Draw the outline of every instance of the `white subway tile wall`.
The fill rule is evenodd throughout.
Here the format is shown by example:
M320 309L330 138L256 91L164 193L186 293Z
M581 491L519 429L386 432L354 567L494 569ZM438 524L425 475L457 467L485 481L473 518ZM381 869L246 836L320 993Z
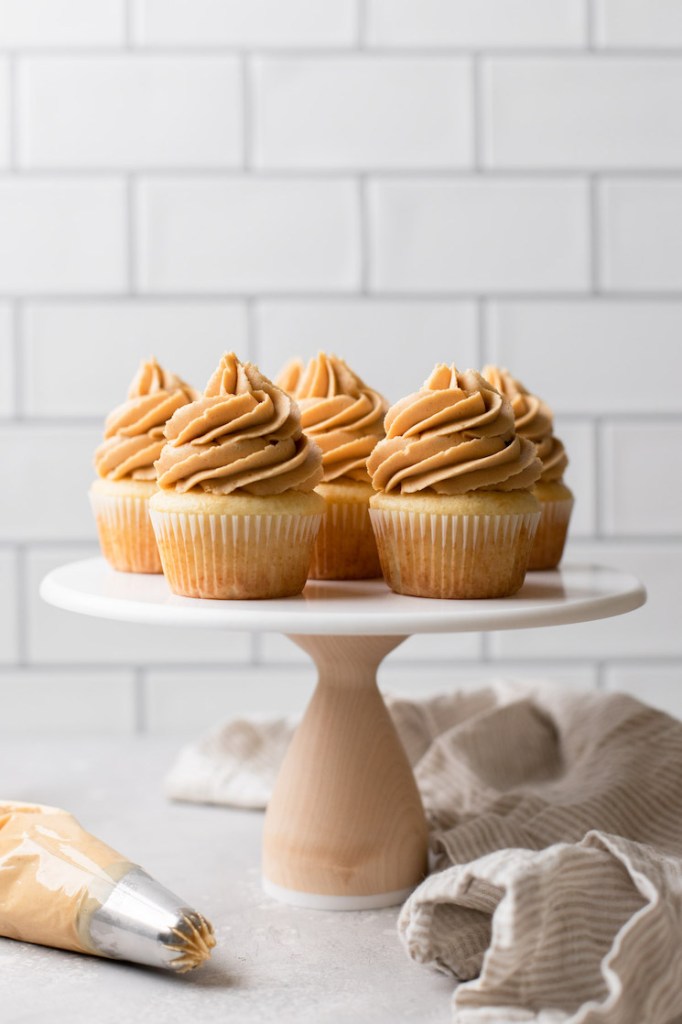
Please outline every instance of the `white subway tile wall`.
M18 163L24 169L45 169L77 166L88 169L183 168L220 168L241 166L243 158L242 77L240 65L236 57L99 54L95 56L43 56L21 60L16 80L17 110L20 123Z
M608 57L585 56L512 58L502 57L482 62L484 164L488 168L594 169L632 167L675 168L682 164L682 136L677 99L682 85L682 63L678 58Z
M363 56L309 58L304 62L296 58L275 57L256 60L253 69L254 167L265 169L297 168L316 169L449 168L472 167L472 78L470 62L462 58L425 58Z
M187 292L193 294L323 291L351 292L360 286L360 209L353 180L265 178L254 175L234 178L216 176L172 178L162 177L142 179L138 187L136 244L139 268L137 284L142 294Z
M0 294L61 294L124 293L127 287L127 219L125 182L112 176L85 178L82 173L57 177L8 174L0 176Z
M233 348L274 376L289 356L338 351L392 400L417 387L439 359L477 367L490 360L505 364L552 405L572 462L566 477L577 495L568 560L621 566L639 574L649 590L649 605L627 617L558 629L412 638L389 656L380 681L389 693L424 694L506 675L628 691L682 718L682 118L682 0L185 0L0 0L0 558L0 732L194 733L232 714L298 712L311 692L314 672L301 651L281 637L151 629L82 618L48 607L37 597L39 581L50 568L97 551L86 493L103 415L122 399L139 360L151 354L201 388L223 349Z
M682 46L682 6L675 0L595 0L595 32L597 45L606 48L614 47L666 49Z
M600 184L600 231L602 239L600 274L604 290L611 292L675 292L682 289L682 179L653 180L638 178L630 180L604 179ZM679 161L682 166L682 151Z

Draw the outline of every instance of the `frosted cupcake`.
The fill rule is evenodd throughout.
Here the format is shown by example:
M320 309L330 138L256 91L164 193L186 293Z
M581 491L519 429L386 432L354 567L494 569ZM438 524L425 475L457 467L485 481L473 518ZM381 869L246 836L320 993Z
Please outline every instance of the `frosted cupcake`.
M324 501L314 491L322 476L320 449L301 431L299 407L250 363L242 364L232 352L223 356L202 397L175 413L164 430L167 441L157 463L159 491L151 500L151 516L165 573L172 591L183 596L220 599L275 598L301 593L307 577L314 542L325 510Z
M563 443L553 434L553 418L551 410L547 404L529 391L505 369L490 365L483 368L482 375L510 401L514 412L516 433L536 444L537 453L542 463L542 474L532 490L541 504L542 514L531 552L529 569L535 570L556 568L562 557L574 501L573 494L563 481L563 475L568 464L568 460Z
M165 370L153 358L142 363L130 386L127 401L112 411L105 421L104 441L95 452L94 463L98 478L91 486L89 497L96 520L102 553L113 568L124 572L160 573L162 569L155 539L148 513L148 501L157 488L154 465L165 443L163 433L166 422L176 410L196 398L196 392L178 377Z
M372 523L377 539L383 573L390 587L399 593L436 598L492 598L513 595L523 583L533 539L540 516L539 503L530 490L542 471L533 443L515 434L512 405L475 371L458 372L454 365L438 364L421 390L404 398L391 408L385 417L386 438L377 444L366 465L377 493L370 501Z
M380 438L384 436L383 419L387 409L387 402L378 392L370 388L338 357L321 352L304 367L293 360L278 378L289 382L301 410L301 424L305 433L316 441L322 451L323 479L315 490L325 499L327 511L314 548L310 577L318 579L353 579L381 577L381 568L369 514L369 499L374 492L366 467L366 461Z

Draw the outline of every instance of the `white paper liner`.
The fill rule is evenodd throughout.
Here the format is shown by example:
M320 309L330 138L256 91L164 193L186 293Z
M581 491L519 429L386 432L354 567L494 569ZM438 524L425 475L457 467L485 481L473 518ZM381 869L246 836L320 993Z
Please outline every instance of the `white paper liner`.
M162 573L162 567L149 514L148 499L144 497L104 494L89 491L89 497L92 509L96 520L101 548L105 557L114 568L121 571L148 573Z
M541 517L531 551L529 563L529 569L534 570L550 569L556 567L559 563L563 554L570 518L575 500L571 497L552 501L541 501Z
M377 541L384 576L391 587L398 592L431 597L497 597L514 593L522 584L534 535L540 519L541 512L493 515L454 515L375 509L371 509L370 514Z
M164 571L171 587L176 593L193 597L245 599L284 596L300 593L306 581L314 542L322 520L322 515L228 515L163 512L151 509L150 516L158 544Z
M329 502L314 546L312 563L309 575L314 579L352 579L381 577L381 573L373 530L369 516L368 502Z

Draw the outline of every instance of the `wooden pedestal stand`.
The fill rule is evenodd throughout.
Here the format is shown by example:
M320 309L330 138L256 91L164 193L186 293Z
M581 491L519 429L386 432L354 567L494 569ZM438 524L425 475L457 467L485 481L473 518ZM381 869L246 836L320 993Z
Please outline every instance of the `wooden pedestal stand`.
M409 762L376 684L376 672L382 659L403 641L404 637L322 636L291 635L291 639L311 655L320 673L315 693L289 747L266 813L263 861L264 887L273 895L301 905L356 909L401 903L425 874L427 859L427 827L421 800Z

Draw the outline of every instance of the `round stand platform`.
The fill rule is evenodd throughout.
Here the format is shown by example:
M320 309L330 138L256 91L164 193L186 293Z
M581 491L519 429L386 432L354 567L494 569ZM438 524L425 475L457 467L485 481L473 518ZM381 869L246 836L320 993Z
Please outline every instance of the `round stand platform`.
M528 574L522 590L511 598L480 601L429 600L393 594L383 581L310 581L300 597L263 601L210 601L173 596L163 576L120 574L109 568L102 558L69 564L50 573L41 584L41 596L59 608L98 617L139 623L283 633L310 655L318 669L318 685L285 757L265 818L263 861L264 890L274 897L301 906L323 909L370 909L402 902L426 872L427 825L413 774L376 684L377 669L385 656L411 634L509 629L559 625L608 617L634 610L646 601L645 590L634 576L599 567L574 565L554 572Z

